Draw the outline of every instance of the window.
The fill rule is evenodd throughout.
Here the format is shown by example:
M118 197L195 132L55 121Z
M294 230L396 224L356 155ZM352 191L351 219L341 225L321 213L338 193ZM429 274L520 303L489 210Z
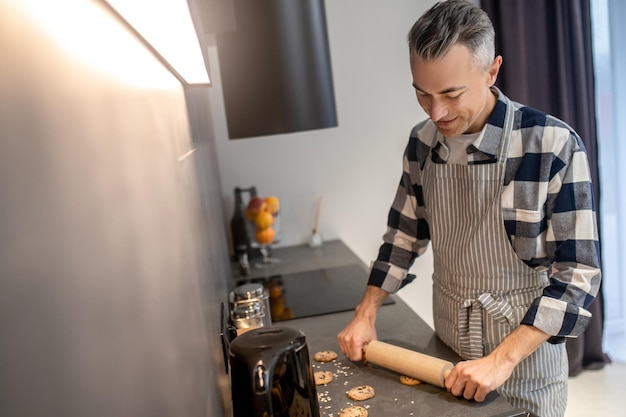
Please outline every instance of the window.
M607 353L615 360L626 361L626 298L626 229L626 185L626 142L623 138L626 126L626 82L624 77L619 75L626 73L626 51L619 39L626 39L626 3L622 0L592 0L593 41L596 84L596 110L598 130L598 147L601 197L600 204L604 279L603 283L605 320L605 334L604 347Z

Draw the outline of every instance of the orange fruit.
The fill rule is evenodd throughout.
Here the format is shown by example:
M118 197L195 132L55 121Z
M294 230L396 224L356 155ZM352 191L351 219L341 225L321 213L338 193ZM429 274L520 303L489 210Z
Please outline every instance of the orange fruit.
M270 227L265 228L257 230L255 236L257 242L261 244L270 244L274 239L275 234L274 230Z
M279 199L275 196L268 196L264 201L266 205L265 209L270 213L273 215L277 214L280 209L280 203Z
M257 229L264 229L270 227L274 222L274 220L273 215L266 211L262 211L257 214L255 219L254 220Z

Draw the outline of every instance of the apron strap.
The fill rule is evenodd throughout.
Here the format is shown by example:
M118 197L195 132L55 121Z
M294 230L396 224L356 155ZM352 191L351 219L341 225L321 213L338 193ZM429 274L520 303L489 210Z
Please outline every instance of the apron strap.
M513 105L507 96L503 96L506 107L505 119L504 124L502 130L502 138L498 149L497 158L497 162L503 169L507 159L511 136L512 129L514 120L514 114Z
M459 311L459 339L461 352L461 356L470 359L480 358L484 355L483 340L483 310L495 321L504 323L509 325L513 325L513 309L509 303L502 298L496 298L491 294L487 293L483 293L476 299L467 299L463 301L461 309Z

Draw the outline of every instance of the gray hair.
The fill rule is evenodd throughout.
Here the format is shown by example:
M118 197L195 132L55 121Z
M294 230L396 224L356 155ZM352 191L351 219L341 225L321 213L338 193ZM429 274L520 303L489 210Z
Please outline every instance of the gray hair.
M459 44L466 46L474 56L474 64L485 71L489 68L495 57L495 32L491 21L484 11L469 1L465 0L449 0L438 2L421 16L415 23L408 34L408 40L410 51L425 60L434 60L442 58L454 45Z

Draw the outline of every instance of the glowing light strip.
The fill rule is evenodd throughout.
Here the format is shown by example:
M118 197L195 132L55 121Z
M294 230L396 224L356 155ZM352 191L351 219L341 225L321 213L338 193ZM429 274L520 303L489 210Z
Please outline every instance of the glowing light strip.
M104 0L116 11L150 44L188 84L210 84L210 80L208 75L199 41L194 26L187 0Z

